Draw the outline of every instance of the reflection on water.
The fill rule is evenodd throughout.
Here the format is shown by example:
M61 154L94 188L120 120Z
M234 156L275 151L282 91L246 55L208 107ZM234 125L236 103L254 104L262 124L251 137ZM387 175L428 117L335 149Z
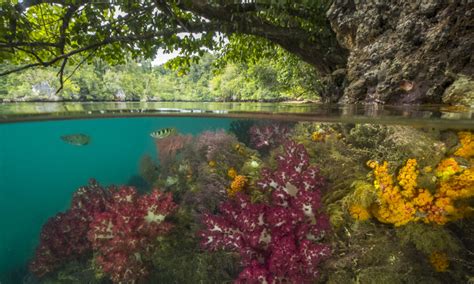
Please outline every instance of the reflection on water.
M134 283L271 283L275 282L302 283L326 282L331 283L460 283L468 281L472 274L474 170L474 135L467 112L460 112L460 118L450 118L451 126L444 122L443 112L439 110L400 111L393 117L384 109L370 111L366 107L362 114L393 119L389 124L331 123L291 120L263 120L257 115L245 119L166 117L70 120L0 124L0 203L3 230L0 249L0 274L2 283ZM359 110L337 107L338 120L345 116L357 118ZM403 116L421 118L416 126L398 123ZM312 108L313 113L319 111L313 106L287 106L280 110ZM81 112L107 111L103 106L93 111L84 103ZM425 127L435 116L439 119L434 125L443 127ZM209 111L214 107L210 105L194 109ZM243 111L225 107L228 113ZM123 110L133 111L128 104Z
M217 103L208 102L204 103L188 102L110 102L106 103L92 102L78 103L62 102L60 103L8 103L0 104L0 121L19 121L41 119L81 118L128 116L206 116L229 117L249 117L298 121L303 120L356 123L370 123L377 118L377 123L390 124L402 124L446 127L450 126L460 128L473 127L474 109L462 106L395 106L373 105L327 105L308 103ZM454 119L456 123L452 123Z

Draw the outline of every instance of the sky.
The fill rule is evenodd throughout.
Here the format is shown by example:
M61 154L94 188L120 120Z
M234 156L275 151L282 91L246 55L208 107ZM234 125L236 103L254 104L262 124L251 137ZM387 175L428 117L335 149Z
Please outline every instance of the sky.
M171 53L165 54L162 49L159 49L157 54L152 62L152 65L155 66L161 65L165 63L169 60L179 55L179 51L175 51Z

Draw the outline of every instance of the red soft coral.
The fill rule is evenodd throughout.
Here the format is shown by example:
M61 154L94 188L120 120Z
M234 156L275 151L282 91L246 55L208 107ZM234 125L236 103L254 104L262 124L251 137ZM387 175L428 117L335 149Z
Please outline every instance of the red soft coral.
M150 262L151 253L155 244L156 237L166 233L171 229L172 225L164 220L176 207L172 200L171 193L164 194L157 190L147 195L139 196L134 187L123 187L111 189L111 199L107 202L105 211L96 215L90 226L88 237L96 254L96 262L102 269L115 282L133 282L146 276Z
M88 186L79 188L74 194L70 209L51 218L43 227L40 242L34 259L30 265L30 270L39 277L53 271L65 262L94 254L96 264L115 282L133 282L146 276L148 272L149 261L157 236L167 233L172 228L171 224L165 221L165 217L175 210L176 206L173 202L171 193L164 194L157 190L145 195L139 196L135 188L124 186L119 188L113 187L104 190L92 179Z
M310 165L308 154L302 145L289 141L284 145L284 153L277 157L279 167L274 171L267 169L262 172L262 180L257 183L261 188L272 191L271 202L258 204L251 203L249 197L241 193L237 194L236 198L225 202L220 207L220 215L205 214L202 220L205 227L200 233L202 247L211 251L222 249L235 251L240 254L242 264L244 268L235 283L271 283L276 282L305 283L313 281L318 275L318 264L331 254L330 246L321 242L325 234L330 228L327 216L321 213L321 190L325 184L316 167Z
M74 194L70 209L49 219L43 227L40 236L40 242L36 250L35 256L29 267L31 272L40 277L52 271L65 262L70 260L77 259L91 252L92 248L90 243L86 237L89 229L89 225L95 214L104 210L107 195L103 188L98 185L92 178L88 186L80 187Z

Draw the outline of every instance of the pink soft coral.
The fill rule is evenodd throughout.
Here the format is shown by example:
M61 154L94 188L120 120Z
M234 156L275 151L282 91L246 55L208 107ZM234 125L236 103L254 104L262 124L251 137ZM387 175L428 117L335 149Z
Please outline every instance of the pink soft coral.
M257 149L269 149L278 146L287 141L290 135L290 130L288 126L284 124L278 123L272 123L274 124L259 125L259 124L252 126L249 130L250 140L250 144Z
M192 135L173 135L171 136L160 139L156 139L155 142L159 160L161 165L166 167L176 156L178 152L184 148L188 144L192 141Z
M36 250L35 256L29 267L31 272L40 277L52 271L65 262L82 257L92 251L92 247L86 236L89 229L89 225L93 218L95 213L102 211L105 207L106 193L103 188L98 185L95 180L91 180L88 186L79 188L74 194L70 209L49 219L43 227L40 236L40 242Z
M134 187L123 187L111 189L111 198L106 204L106 210L96 215L90 226L88 237L96 254L96 262L102 269L115 282L126 283L135 281L144 277L148 274L148 267L150 263L150 256L157 236L167 233L171 229L172 225L164 220L176 207L172 200L171 193L164 194L157 190L147 195L139 196Z
M149 261L157 236L167 233L173 226L164 220L176 207L170 193L164 194L157 190L145 195L139 196L135 188L123 186L119 188L113 187L103 189L92 179L88 186L79 188L74 194L70 209L53 217L43 226L40 242L34 259L30 265L30 270L39 277L53 271L65 262L94 254L97 265L116 283L129 283L134 282L148 274Z
M324 182L317 168L309 165L308 155L303 146L290 141L284 147L285 152L278 157L278 168L274 171L267 169L262 172L263 178L257 183L261 188L272 191L272 197L270 203L251 203L248 197L241 193L237 194L236 198L225 202L220 206L221 215L215 215L205 214L202 219L205 229L200 234L202 247L211 251L222 249L235 251L240 254L242 264L244 268L235 283L266 283L278 282L305 283L310 282L318 276L318 264L332 253L329 245L320 242L329 228L328 217L320 212L321 204L321 192Z

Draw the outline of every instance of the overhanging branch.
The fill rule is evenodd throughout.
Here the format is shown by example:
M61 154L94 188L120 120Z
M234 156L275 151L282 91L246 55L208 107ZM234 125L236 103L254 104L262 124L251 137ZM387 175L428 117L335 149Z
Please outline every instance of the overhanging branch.
M99 42L88 45L81 48L76 49L66 53L61 54L47 61L38 62L25 65L9 70L0 73L0 76L3 76L39 66L46 67L53 65L60 61L80 53L90 50L97 49L106 45L118 42L133 42L143 40L149 40L160 37L165 37L170 36L174 34L186 32L188 31L196 33L202 32L210 30L215 29L215 25L210 23L206 24L201 24L194 26L189 26L188 29L181 28L175 29L168 29L153 33L138 36L138 35L123 36L115 37L111 37Z

